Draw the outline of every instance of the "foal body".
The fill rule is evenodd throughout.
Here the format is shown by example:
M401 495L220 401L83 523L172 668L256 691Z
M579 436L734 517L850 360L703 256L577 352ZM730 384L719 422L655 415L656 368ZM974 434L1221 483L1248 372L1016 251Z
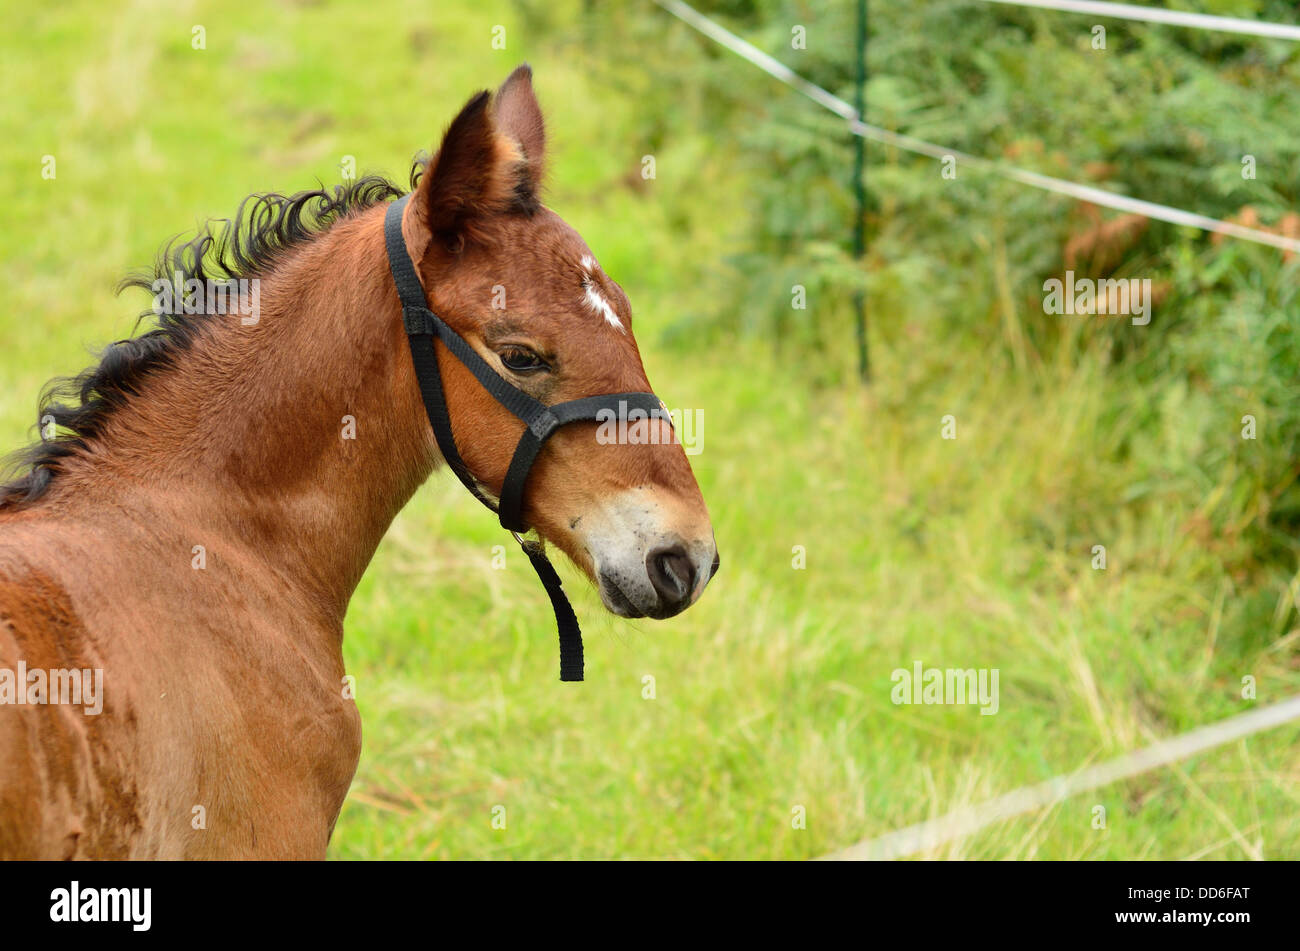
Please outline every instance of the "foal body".
M347 603L392 519L440 460L414 369L383 237L384 202L400 192L387 183L362 180L332 196L321 191L259 205L216 252L228 276L259 279L259 314L186 318L153 361L149 335L115 345L69 406L48 407L52 420L73 433L37 446L28 476L0 489L0 669L103 670L103 713L67 704L0 706L0 857L322 858L358 761L361 725L345 679L341 648ZM431 308L500 376L547 406L599 394L651 392L632 333L630 305L579 236L538 200L545 134L528 67L520 67L496 93L474 96L452 123L402 211L401 234ZM695 602L719 565L711 525L685 455L666 422L642 419L630 444L600 444L594 423L567 425L547 441L528 476L521 521L567 555L597 584L606 608L624 617L670 617ZM523 425L447 352L435 348L454 437L466 467L486 495L499 496ZM323 231L298 227L306 200L323 202ZM176 267L202 273L203 238Z
M245 330L228 323L201 337L176 369L152 379L128 431L106 433L94 464L68 465L39 507L0 515L0 667L103 669L104 713L93 717L68 704L0 709L0 853L9 856L116 857L321 857L360 756L360 722L354 702L346 697L341 649L345 607L382 534L436 461L430 435L419 430L418 394L383 256L380 207L325 232L294 262L263 281L260 323ZM171 451L133 452L141 432ZM356 440L341 438L346 414L356 418ZM333 347L309 346L304 335L329 334Z

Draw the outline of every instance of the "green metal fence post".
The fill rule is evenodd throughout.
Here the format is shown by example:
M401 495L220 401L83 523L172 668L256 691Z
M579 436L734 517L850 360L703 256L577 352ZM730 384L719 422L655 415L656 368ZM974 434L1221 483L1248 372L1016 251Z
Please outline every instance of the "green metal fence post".
M863 262L865 250L865 232L864 137L855 134L854 187L856 210L853 237L854 256L859 262ZM865 106L867 12L867 0L858 0L857 21L857 60L855 105L860 120L866 121ZM870 375L865 298L864 292L859 290L854 293L859 374L862 381L869 381Z

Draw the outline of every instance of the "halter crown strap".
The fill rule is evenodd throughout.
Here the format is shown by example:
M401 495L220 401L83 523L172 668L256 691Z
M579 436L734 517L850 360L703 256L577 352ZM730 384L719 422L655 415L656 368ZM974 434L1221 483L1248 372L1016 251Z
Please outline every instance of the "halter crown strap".
M391 203L385 216L385 240L390 269L403 307L403 320L422 399L440 451L461 482L485 506L498 514L501 524L515 534L549 596L559 629L562 682L583 680L583 650L579 625L559 578L539 542L522 540L518 534L528 530L522 514L527 477L547 439L560 427L573 422L628 418L629 410L640 410L648 418L670 419L662 402L651 393L635 392L598 395L548 406L509 382L487 363L462 336L429 309L421 282L405 246L400 223L409 194ZM439 339L492 396L525 424L504 480L499 505L493 503L458 452L447 407L434 342Z

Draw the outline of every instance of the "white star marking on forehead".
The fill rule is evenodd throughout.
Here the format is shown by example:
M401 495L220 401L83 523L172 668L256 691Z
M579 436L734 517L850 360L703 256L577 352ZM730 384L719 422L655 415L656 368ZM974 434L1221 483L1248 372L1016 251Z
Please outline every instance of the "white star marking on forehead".
M591 309L604 318L607 323L622 332L627 333L619 318L601 292L592 277L595 271L599 266L591 255L584 255L580 262L583 273L583 284L586 303Z

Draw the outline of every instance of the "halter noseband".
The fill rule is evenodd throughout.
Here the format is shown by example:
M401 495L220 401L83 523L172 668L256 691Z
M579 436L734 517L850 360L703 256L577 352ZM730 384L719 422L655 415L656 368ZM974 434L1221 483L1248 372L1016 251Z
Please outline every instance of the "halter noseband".
M603 413L613 413L615 418L631 409L643 410L649 419L670 419L660 400L651 393L627 392L592 396L548 406L504 379L460 335L428 308L424 291L405 245L400 224L410 193L391 203L385 215L385 238L389 264L403 308L403 320L425 409L442 455L465 487L485 506L498 514L502 526L511 531L530 561L551 600L559 632L562 682L583 680L583 648L578 620L563 590L561 580L550 563L540 542L523 539L521 533L529 530L521 514L528 475L546 440L561 426L578 421L601 421ZM492 503L464 462L455 443L435 350L435 339L441 340L452 355L471 371L487 392L525 424L505 477L499 505Z

